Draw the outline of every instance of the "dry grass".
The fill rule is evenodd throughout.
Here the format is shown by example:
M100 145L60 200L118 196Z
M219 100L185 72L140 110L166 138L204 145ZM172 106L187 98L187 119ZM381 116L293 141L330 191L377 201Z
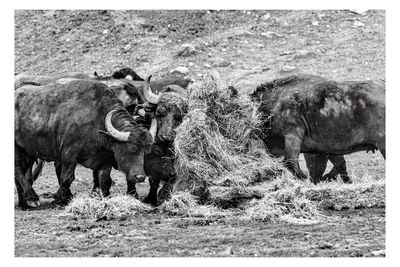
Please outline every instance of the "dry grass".
M216 218L229 216L233 214L229 211L221 209L212 205L199 205L197 200L195 196L194 196L188 192L178 192L173 195L169 200L165 202L160 206L160 210L170 213L174 215L182 215L192 217Z
M307 199L317 203L319 208L324 209L336 210L364 208L372 208L385 207L385 181L370 181L366 180L361 183L345 184L339 182L323 183L313 187L307 188L303 188L303 191Z
M101 219L105 220L120 219L126 219L137 213L147 212L154 209L150 206L133 197L128 195L120 195L104 198L95 193L84 192L74 197L72 201L66 207L63 216L75 218L88 218L97 220Z
M231 96L232 92L218 79L218 75L207 75L203 81L195 83L189 88L188 107L188 113L182 124L177 129L177 135L175 141L175 152L177 157L176 166L179 178L177 182L183 184L182 188L195 187L196 183L204 182L209 185L228 186L247 186L263 180L270 180L286 171L281 162L269 156L263 147L261 141L257 139L260 123L259 117L255 115L256 106L247 95Z

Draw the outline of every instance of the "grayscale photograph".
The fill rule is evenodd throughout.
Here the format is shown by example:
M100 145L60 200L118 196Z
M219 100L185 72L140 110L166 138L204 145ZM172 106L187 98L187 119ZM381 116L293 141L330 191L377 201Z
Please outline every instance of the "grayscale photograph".
M84 10L80 9L14 9L14 222L14 257L371 257L386 258L385 131L386 116L385 89L385 9L247 9L183 9L179 10L147 9Z

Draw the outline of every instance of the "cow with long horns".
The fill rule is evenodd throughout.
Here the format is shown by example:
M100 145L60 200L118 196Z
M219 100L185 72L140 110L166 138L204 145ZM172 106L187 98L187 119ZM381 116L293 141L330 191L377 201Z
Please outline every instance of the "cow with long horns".
M56 161L60 162L59 175L59 188L54 197L56 203L64 204L68 202L72 195L70 186L74 179L75 168L78 163L95 171L105 169L113 166L126 173L127 187L127 193L137 196L135 185L137 179L144 179L143 160L144 152L149 152L155 136L157 123L154 118L150 131L136 123L113 91L103 84L95 81L83 80L76 80L66 83L54 83L44 86L23 86L15 91L15 179L19 200L19 205L25 207L37 207L39 198L32 187L32 174L29 169L38 157L47 161Z
M143 91L147 103L137 106L134 118L140 123L151 129L151 122L155 117L157 121L157 138L151 149L151 153L145 154L144 161L144 170L147 176L149 176L150 190L144 201L153 205L157 205L160 199L162 201L168 199L171 193L173 185L176 179L176 173L174 167L175 159L173 149L173 143L175 136L175 128L180 124L187 109L187 101L185 97L186 93L185 89L177 85L165 86L159 94L155 94L152 89L150 79L150 75L145 81ZM102 192L109 192L110 182L110 176L103 172L97 184L101 188ZM158 190L161 181L163 182L163 186Z

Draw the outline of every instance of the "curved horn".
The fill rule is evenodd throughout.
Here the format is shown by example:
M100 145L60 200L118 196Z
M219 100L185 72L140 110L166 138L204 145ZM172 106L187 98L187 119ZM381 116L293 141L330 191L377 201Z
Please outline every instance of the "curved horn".
M147 100L147 102L154 104L158 104L160 100L160 95L153 93L150 87L150 80L152 75L151 75L147 77L144 83L143 91L145 99Z
M153 139L153 141L155 140L157 132L157 122L156 118L153 118L151 122L151 123L149 131Z
M111 118L113 114L116 110L111 110L113 111L108 112L105 119L105 126L108 133L114 138L119 141L126 142L127 142L130 134L129 132L122 132L114 128L111 122Z

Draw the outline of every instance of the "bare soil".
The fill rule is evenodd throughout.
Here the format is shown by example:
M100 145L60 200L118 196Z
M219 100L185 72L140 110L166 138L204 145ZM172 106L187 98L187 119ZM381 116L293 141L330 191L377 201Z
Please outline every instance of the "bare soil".
M159 77L167 75L170 70L179 66L188 66L190 77L199 78L213 67L221 73L222 79L237 86L241 93L250 92L258 83L280 76L301 72L314 74L340 80L385 79L385 11L369 11L363 15L345 11L260 11L77 11L15 11L15 73L28 71L39 74L48 74L69 71L96 72L109 74L119 68L127 66L134 68L140 75L154 74ZM385 242L385 208L332 211L324 211L328 219L318 224L303 225L283 223L250 222L244 223L229 219L187 218L167 215L157 211L149 214L137 214L134 218L121 221L95 221L87 219L72 220L60 216L62 208L50 206L51 196L58 189L53 165L49 163L34 186L43 203L42 208L35 210L20 210L15 207L15 256L45 257L68 256L266 256L280 257L301 256L384 256ZM348 169L355 183L362 183L366 175L378 180L385 180L385 162L379 153L361 152L346 156ZM74 193L90 190L92 186L92 171L78 166L72 189ZM111 193L125 192L125 181L120 172L113 171L112 176L116 183ZM196 52L188 57L176 56L186 42L195 46ZM142 199L148 192L148 183L138 184L139 195Z

